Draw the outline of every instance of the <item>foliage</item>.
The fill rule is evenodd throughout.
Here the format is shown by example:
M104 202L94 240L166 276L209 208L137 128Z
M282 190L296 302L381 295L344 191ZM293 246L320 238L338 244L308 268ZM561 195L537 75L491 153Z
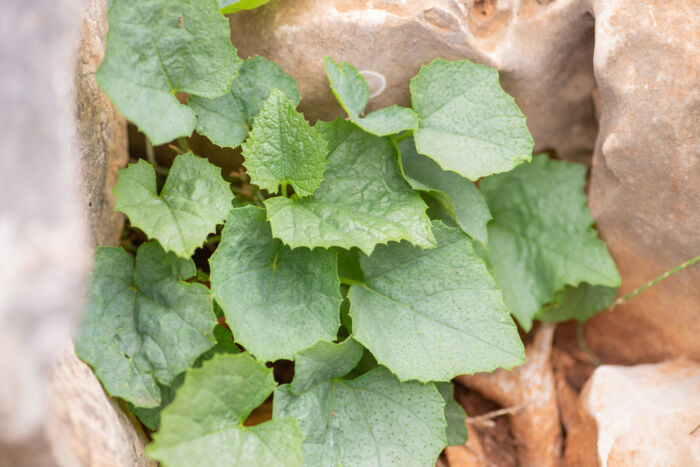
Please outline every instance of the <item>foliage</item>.
M99 84L120 110L158 144L198 132L220 146L242 149L245 169L260 198L236 199L218 167L188 151L177 156L159 193L154 168L142 160L121 171L115 206L152 240L139 247L134 260L126 250L102 247L97 252L88 308L76 345L80 357L91 365L109 393L122 398L155 434L147 453L164 465L433 465L443 446L466 442L465 413L453 399L450 379L456 375L516 366L524 361L524 349L511 314L528 330L534 320L586 319L611 301L620 279L603 243L597 237L583 191L585 167L538 156L530 164L533 142L514 100L500 88L497 71L466 61L435 60L411 81L412 109L393 106L364 115L370 94L361 73L351 65L324 59L330 86L349 118L310 125L296 109L300 99L295 81L277 65L259 56L241 62L229 42L224 13L256 7L261 1L114 0L109 9L110 31L105 59L98 72ZM281 359L294 361L294 378L278 386L268 365ZM252 426L249 415L273 394L272 420ZM189 93L185 104L178 100L178 93Z

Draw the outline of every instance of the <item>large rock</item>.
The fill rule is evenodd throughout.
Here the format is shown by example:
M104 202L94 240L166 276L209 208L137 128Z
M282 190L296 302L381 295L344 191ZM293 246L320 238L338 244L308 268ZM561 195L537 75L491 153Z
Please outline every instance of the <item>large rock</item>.
M700 365L680 360L651 364L628 367L607 365L597 368L585 387L579 399L580 410L588 416L584 422L593 426L597 443L584 443L575 438L569 439L572 445L567 447L567 458L571 466L601 465L609 467L638 467L695 466L700 465Z

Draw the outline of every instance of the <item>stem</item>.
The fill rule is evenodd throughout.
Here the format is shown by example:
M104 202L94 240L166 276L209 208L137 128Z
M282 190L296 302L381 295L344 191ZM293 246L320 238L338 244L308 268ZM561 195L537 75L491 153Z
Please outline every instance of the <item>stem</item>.
M339 278L341 284L349 286L356 285L365 285L363 282L353 279L341 276Z
M281 186L280 193L281 191L281 196L286 197L287 197L287 188L288 184L286 181L282 181L284 182L281 182Z
M146 157L149 163L150 163L155 166L156 164L154 149L152 144L149 139L146 135L145 139L146 153Z
M689 260L655 278L650 281L627 294L615 300L610 308L613 308L622 304L647 289L667 278L699 261L700 261L700 256L697 256Z
M593 353L587 344L584 333L584 322L577 322L576 336L578 345L581 350L589 357L591 364L597 367L601 365L602 363L598 357Z
M413 136L413 130L409 130L396 137L396 141L397 143L404 140L405 139L410 137Z
M218 235L213 235L206 239L204 243L206 245L211 245L221 241L221 235L216 234Z
M190 150L186 137L181 137L179 138L178 139L178 144L180 148L180 152L183 153L187 152Z

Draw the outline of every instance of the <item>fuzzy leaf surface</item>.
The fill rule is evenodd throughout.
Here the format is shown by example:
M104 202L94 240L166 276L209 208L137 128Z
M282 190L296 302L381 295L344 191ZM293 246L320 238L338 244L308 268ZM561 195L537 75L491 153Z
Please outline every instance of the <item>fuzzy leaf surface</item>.
M261 56L255 56L245 61L240 68L239 75L234 81L229 92L219 97L212 99L194 96L189 98L188 104L197 114L197 131L206 136L213 142L222 147L237 148L247 137L250 129L255 118L274 89L280 89L295 107L300 103L300 96L296 83L293 78L284 72L279 65Z
M446 403L444 412L447 424L446 430L447 446L454 446L463 445L467 442L468 436L468 432L465 421L466 417L466 413L461 405L456 402L453 395L454 388L452 383L440 382L435 384L438 390Z
M490 243L489 255L497 281L501 285L506 303L523 328L529 330L535 317L544 305L553 301L556 293L568 286L576 287L584 282L590 285L617 288L620 284L620 276L603 242L598 238L583 189L585 181L586 169L584 165L552 160L545 155L537 155L530 164L523 165L510 172L485 179L481 184L481 190L486 198L493 216L488 228Z
M413 381L402 383L384 367L378 367L353 380L335 378L320 380L299 395L293 395L289 384L275 389L273 419L288 417L296 418L305 438L302 447L304 466L380 466L384 465L417 466L433 465L445 443L444 401L432 383L424 384ZM313 374L303 374L304 379L317 379ZM329 374L322 368L323 375Z
M177 93L182 93L214 99L228 92L242 62L231 43L228 20L220 14L216 0L141 0L137 2L126 0L112 0L108 12L109 27L105 57L96 74L100 87L110 98L121 113L139 127L156 146L183 136L189 136L195 127L195 113L188 107L179 103Z
M76 352L81 359L91 365L109 393L141 407L157 407L162 400L157 382L167 385L171 384L177 375L191 366L199 355L211 347L215 341L212 332L216 322L208 289L200 284L182 282L195 274L195 264L189 259L178 258L174 253L166 253L157 242L149 242L139 247L135 260L122 248L100 247L96 254L89 300L79 337L76 341Z
M405 240L424 248L432 248L435 244L429 219L425 213L426 206L418 194L414 192L400 174L396 163L394 149L387 138L380 138L366 133L351 123L340 119L333 122L317 124L318 131L328 142L329 155L323 183L310 198L290 199L282 197L271 198L265 201L274 236L294 248L302 246L328 248L336 246L348 249L356 247L370 255L377 244Z
M221 307L237 341L259 359L267 361L283 358L292 359L295 353L310 346L320 339L333 340L339 327L339 308L341 300L337 270L337 256L335 252L320 249L310 250L305 248L291 249L272 236L264 209L249 206L232 210L223 232L220 245L210 260L212 291Z
M334 94L341 105L348 115L351 121L366 131L378 136L385 136L418 127L418 119L415 113L410 109L394 105L371 113L365 117L360 117L369 99L369 88L365 80L355 67L346 62L339 64L328 57L324 57L325 70Z
M487 224L492 217L485 199L473 182L453 172L443 171L437 163L428 157L418 154L412 138L407 138L399 143L401 153L402 169L407 181L414 189L424 191L431 195L457 224L463 231L484 245L488 244Z
M364 284L352 285L349 294L354 338L370 350L379 363L386 366L403 381L411 379L422 381L448 381L458 375L493 370L498 367L511 368L524 362L524 349L515 326L503 302L500 289L473 248L471 239L458 229L446 227L442 222L434 221L433 231L437 240L437 248L425 250L404 243L378 247L372 255L360 259L365 278Z
M243 353L238 355L221 354L206 362L201 367L188 371L184 383L177 393L173 402L163 411L160 431L155 433L153 443L145 450L148 456L161 462L164 467L217 466L226 465L291 467L301 465L300 447L303 438L296 421L292 419L274 420L250 427L243 425L249 414L265 400L275 387L271 369Z
M228 183L221 177L220 169L202 158L196 157L190 152L176 157L160 195L157 194L155 171L150 164L142 160L119 171L119 181L114 190L116 198L115 209L123 212L129 217L131 224L143 230L149 237L156 238L167 251L172 251L183 257L190 257L196 248L201 246L209 234L215 232L217 224L222 223L231 208L233 196Z
M290 390L294 395L299 395L318 383L345 376L356 366L362 357L364 348L351 337L343 342L338 344L326 341L319 341L311 347L298 352L295 359L295 376L290 386Z
M222 14L228 14L235 13L239 11L247 10L251 10L268 3L271 0L218 0L220 10Z
M530 159L534 143L526 125L526 119L511 97L500 87L497 71L489 67L463 60L453 62L437 59L422 68L419 74L411 80L411 92L413 108L420 120L419 127L414 132L416 146L419 153L432 157L445 171L453 171L473 181L488 175L507 171Z
M276 192L281 184L290 183L297 195L303 197L311 195L322 182L326 163L327 147L326 141L308 123L282 91L276 88L270 95L256 119L254 127L250 134L250 138L242 145L245 166L252 183L272 193Z

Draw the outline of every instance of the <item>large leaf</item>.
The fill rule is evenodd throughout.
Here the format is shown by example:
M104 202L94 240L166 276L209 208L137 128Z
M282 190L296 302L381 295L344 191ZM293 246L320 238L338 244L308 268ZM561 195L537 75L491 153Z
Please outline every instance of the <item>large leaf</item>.
M247 10L251 10L263 5L269 3L270 0L218 0L220 11L224 14L228 14L235 13L239 11Z
M135 261L121 248L104 247L97 250L89 301L75 348L79 357L91 365L109 393L142 407L155 407L161 403L160 389L156 383L171 384L177 375L191 366L199 355L211 347L215 341L212 332L216 322L208 289L200 284L182 282L196 273L194 263L189 259L178 258L175 254L165 253L157 241L143 244L138 250Z
M295 373L293 385L300 379L316 382L298 395L293 394L290 385L283 385L275 389L273 419L295 417L305 437L302 447L304 466L424 466L433 465L445 444L444 401L432 383L422 384L414 381L402 383L384 367L375 368L353 381L335 377L349 366L340 364L339 370L330 374L326 366L308 366ZM337 351L325 343L313 348L317 354ZM353 356L345 361L350 362L358 357L353 346L342 349ZM338 361L338 355L328 356L327 361Z
M416 152L413 138L407 138L399 143L401 153L402 169L407 180L414 189L424 191L430 194L459 226L465 232L484 245L488 244L487 224L492 217L485 199L473 182L460 176L455 173L443 171L438 164L431 159Z
M385 365L402 380L416 379L420 381L447 381L460 374L491 371L498 367L510 368L524 362L524 350L516 328L503 302L500 289L488 271L482 259L474 251L471 240L457 228L449 228L437 220L433 226L438 248L425 250L404 243L378 247L371 256L360 258L366 282L351 286L349 294L354 337L372 352L380 364Z
M250 127L271 93L275 89L280 89L295 107L300 103L300 97L296 83L293 78L284 72L279 65L263 57L255 56L245 61L241 67L238 76L233 83L229 93L213 99L193 96L189 98L188 104L197 114L197 131L201 134L205 135L218 146L235 148L247 138Z
M305 120L303 116L295 110L295 106L280 89L275 89L270 95L256 119L249 139L242 146L245 160L244 164L253 183L270 192L275 192L281 184L284 188L289 182L298 196L307 196L312 194L321 183L326 162L327 146L326 142Z
M545 305L535 317L538 320L549 322L559 322L574 319L583 322L587 320L600 311L610 306L617 293L617 287L593 286L586 283L582 283L577 287L567 286L561 291L557 293L553 302Z
M454 171L472 181L491 174L510 170L525 161L529 161L534 143L526 125L525 118L511 97L501 89L498 79L498 72L494 69L464 60L451 62L436 58L431 64L422 67L420 73L411 80L411 92L413 108L420 118L419 128L414 132L417 152L430 156L445 170Z
M335 252L319 249L311 250L303 248L293 250L272 237L263 209L250 206L231 211L218 248L210 260L212 291L223 311L237 341L261 360L291 359L297 351L310 346L320 339L333 340L339 327L339 307L341 300L337 270L337 256Z
M109 27L105 57L96 74L100 87L110 98L120 112L139 127L154 144L162 144L179 137L190 135L195 127L195 113L188 107L179 103L176 95L181 92L210 99L228 93L241 62L230 41L228 20L219 13L216 0L113 0L108 11Z
M178 391L174 401L163 411L161 428L154 436L154 442L146 448L148 456L161 462L164 467L219 466L231 465L240 466L297 466L301 464L300 446L303 438L296 421L292 419L274 420L250 427L243 425L248 415L266 399L275 387L272 371L246 354L221 354L204 363L201 369L193 369L188 372L183 385Z
M466 417L466 413L461 405L456 402L453 395L454 388L452 383L440 382L435 385L445 401L445 416L447 424L446 433L447 445L452 446L462 445L467 442L468 432L465 421Z
M501 285L506 303L523 328L529 331L534 317L544 305L553 301L556 293L568 286L576 287L584 281L590 285L617 288L620 283L620 277L612 259L593 227L594 221L588 209L586 196L583 191L586 169L583 165L551 160L545 155L537 155L532 162L507 173L482 180L481 188L494 217L489 225L490 257L497 281Z
M116 198L115 209L124 212L129 217L131 224L143 230L148 236L158 239L166 251L173 251L183 257L190 257L195 249L203 244L208 234L215 232L217 224L222 223L230 209L233 196L228 183L222 179L220 169L202 158L198 158L191 153L187 153L178 156L175 160L160 195L157 193L155 172L151 165L142 160L119 171L119 181L114 190Z
M346 62L338 64L329 57L324 57L325 70L334 94L343 108L348 114L351 121L366 131L379 136L391 135L403 131L418 127L418 118L412 110L394 105L371 113L365 117L360 116L363 112L369 98L369 89L365 80L356 68Z
M339 119L333 122L317 124L318 131L328 142L329 156L323 182L313 196L304 199L272 198L265 201L273 235L294 248L302 246L328 248L334 246L345 248L358 247L367 254L371 253L377 244L405 240L428 249L435 245L429 219L425 213L426 205L404 180L398 170L394 150L388 138L381 138L365 133L351 123Z

